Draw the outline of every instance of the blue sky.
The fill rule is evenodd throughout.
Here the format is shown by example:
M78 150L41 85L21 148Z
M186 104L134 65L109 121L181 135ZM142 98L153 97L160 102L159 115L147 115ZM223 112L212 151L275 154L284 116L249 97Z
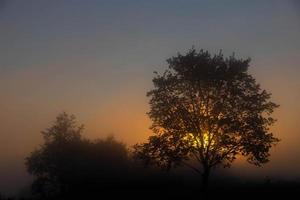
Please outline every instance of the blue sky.
M269 54L274 55L291 53L299 50L300 43L297 39L300 25L299 19L300 5L291 1L144 1L96 1L92 0L84 1L75 0L65 1L47 1L43 0L37 1L12 1L3 2L0 18L1 28L1 69L7 69L11 70L35 66L42 67L46 64L66 63L65 67L71 67L80 61L92 61L107 60L111 63L116 62L115 67L121 67L122 63L130 63L128 59L132 59L136 61L152 63L162 57L166 57L177 51L189 48L193 45L214 51L221 49L229 53L235 51L238 55L254 57Z

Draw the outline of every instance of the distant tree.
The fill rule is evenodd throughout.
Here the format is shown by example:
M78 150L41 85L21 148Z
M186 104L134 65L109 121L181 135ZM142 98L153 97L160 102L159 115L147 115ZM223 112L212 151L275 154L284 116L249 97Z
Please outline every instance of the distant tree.
M81 134L83 130L83 125L77 125L76 119L74 115L70 115L64 112L56 116L56 120L52 126L44 131L41 132L43 136L44 140L44 144L30 154L30 156L26 158L26 166L29 173L34 175L38 178L34 182L32 186L34 192L38 194L42 194L44 198L50 196L54 196L61 193L65 188L68 181L67 177L74 168L72 168L73 163L70 159L74 158L75 151L72 152L72 149L77 149L81 143ZM74 155L70 155L71 152Z
M268 129L275 121L270 115L278 105L270 101L271 94L260 88L253 76L248 73L250 59L238 59L233 56L226 58L220 53L212 56L208 51L191 49L184 55L180 54L167 60L169 67L161 76L157 73L153 80L154 88L146 94L150 98L150 111L148 115L153 122L151 128L155 135L150 137L148 142L135 145L135 157L145 160L147 164L155 163L167 169L180 165L186 165L198 173L202 174L204 188L206 188L211 169L220 164L228 168L238 155L246 156L248 161L253 164L259 166L268 161L270 147L279 141Z
M124 144L117 141L112 137L105 139L100 139L93 141L82 138L83 125L78 125L75 116L64 113L60 113L57 117L53 125L49 128L42 132L44 139L44 143L27 157L25 163L29 173L37 177L32 185L33 192L43 199L63 195L75 195L80 193L85 194L84 190L90 190L90 188L99 187L103 184L109 182L117 181L121 174L126 170L128 163L128 159L127 150Z

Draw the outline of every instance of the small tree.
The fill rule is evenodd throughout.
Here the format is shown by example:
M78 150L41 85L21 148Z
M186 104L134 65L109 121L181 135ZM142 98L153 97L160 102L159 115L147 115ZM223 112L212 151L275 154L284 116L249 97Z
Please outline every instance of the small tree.
M249 60L237 59L233 56L226 58L220 53L213 56L206 51L192 49L185 55L180 54L167 60L169 67L162 76L157 73L153 80L154 88L146 94L150 98L150 110L148 114L153 123L151 128L155 135L148 138L148 142L135 145L135 155L148 163L155 163L167 169L179 165L186 165L198 173L202 173L204 189L206 189L211 169L220 164L228 168L238 155L246 156L248 161L253 164L259 166L268 161L270 147L279 141L268 129L275 121L270 115L278 105L270 101L271 94L261 89L252 76L248 72Z
M118 183L125 180L128 169L130 164L126 147L123 143L119 142L112 137L108 137L105 139L98 139L93 141L85 139L81 136L83 130L83 126L77 123L75 116L64 113L60 113L57 117L53 125L49 128L42 132L44 139L44 143L37 149L30 154L26 159L26 165L28 172L36 177L32 185L33 193L41 197L42 199L65 196L72 196L85 195L96 192L92 189L99 190L108 183Z
M56 117L56 120L52 126L44 131L41 132L44 139L44 144L30 154L25 160L25 164L29 173L36 176L37 178L32 185L32 188L35 193L43 195L42 197L44 198L62 193L62 190L65 190L71 176L75 174L76 164L78 164L77 159L81 156L78 153L83 142L81 139L81 134L83 130L83 125L78 125L75 116L63 112Z

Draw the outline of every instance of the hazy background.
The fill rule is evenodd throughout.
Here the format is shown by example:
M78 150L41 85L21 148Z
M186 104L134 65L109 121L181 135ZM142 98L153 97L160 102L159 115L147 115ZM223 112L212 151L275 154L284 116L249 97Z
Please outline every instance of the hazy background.
M288 179L298 179L300 175L300 132L298 127L300 116L300 78L300 3L293 1L228 1L173 1L153 0L149 1L51 0L25 0L0 0L0 176L0 192L16 192L30 181L24 167L24 157L42 142L40 131L51 125L57 114L62 111L75 114L80 122L86 125L85 137L98 138L113 133L116 137L129 145L144 141L151 133L148 128L151 124L145 113L148 111L148 101L145 95L152 86L153 71L163 71L167 66L165 60L179 51L184 52L193 46L217 53L222 48L225 55L231 55L234 51L237 57L252 57L251 72L265 89L273 93L274 101L282 106L275 112L278 122L273 129L276 136L283 140L272 151L271 162L262 168L256 168L246 165L241 159L233 166L237 174L262 178L267 176Z

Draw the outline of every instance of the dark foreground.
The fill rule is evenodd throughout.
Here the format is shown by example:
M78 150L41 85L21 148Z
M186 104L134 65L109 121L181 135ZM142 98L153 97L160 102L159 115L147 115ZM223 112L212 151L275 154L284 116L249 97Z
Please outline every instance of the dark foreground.
M300 196L300 182L285 182L281 181L273 182L227 182L217 181L211 184L208 190L205 192L201 189L201 185L193 181L188 182L180 180L158 180L154 183L153 180L150 182L144 182L110 183L94 184L87 184L75 186L71 190L67 190L56 195L52 193L44 194L41 193L37 194L23 193L16 197L0 197L0 200L9 199L26 199L31 200L35 199L38 200L42 199L49 200L53 200L57 199L61 200L66 199L192 199L213 199L218 198L243 199L274 198L294 198Z

